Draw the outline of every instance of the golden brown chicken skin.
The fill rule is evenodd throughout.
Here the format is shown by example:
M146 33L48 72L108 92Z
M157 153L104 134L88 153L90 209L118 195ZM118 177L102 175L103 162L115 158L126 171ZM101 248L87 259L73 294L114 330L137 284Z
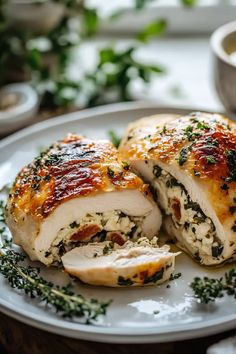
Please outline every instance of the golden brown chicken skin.
M17 218L17 209L23 210L39 218L44 218L56 208L58 204L76 196L84 196L97 193L100 191L109 191L125 189L141 188L145 193L149 193L147 186L143 183L141 179L129 170L129 166L126 162L122 162L117 155L117 151L109 141L98 141L74 135L69 135L66 139L59 141L43 152L30 164L23 169L16 178L14 185L9 197L12 205L10 211L14 213Z

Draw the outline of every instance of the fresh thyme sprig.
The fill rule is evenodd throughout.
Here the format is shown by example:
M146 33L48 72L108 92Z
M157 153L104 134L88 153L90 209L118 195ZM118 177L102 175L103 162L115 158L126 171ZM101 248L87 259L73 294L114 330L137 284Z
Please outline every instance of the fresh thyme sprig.
M199 300L200 303L204 303L206 304L210 302L214 302L217 298L221 298L225 296L225 294L232 296L236 299L236 269L232 269L225 273L224 276L218 279L206 277L201 278L196 276L190 285L190 286L194 292L195 297Z
M22 290L27 295L33 298L39 297L41 301L45 303L50 309L53 309L64 318L75 318L73 317L83 318L88 325L92 320L96 320L99 315L105 315L107 308L111 301L105 302L100 302L95 299L86 300L83 296L74 293L71 284L61 287L46 280L40 276L40 269L35 267L27 266L20 264L25 258L25 256L8 248L1 251L0 264L0 272L8 281L12 288Z
M8 236L7 227L5 224L4 213L5 205L4 201L0 200L0 218L1 222L0 233L1 244L5 245L0 247L0 272L7 280L12 288L22 291L32 298L39 298L49 309L53 309L64 318L82 318L85 323L89 324L91 321L96 320L99 315L105 315L110 302L111 301L104 302L93 299L87 300L82 295L76 294L74 292L71 284L64 286L55 285L51 282L44 279L40 274L40 268L28 266L22 264L26 257L10 248L11 243Z

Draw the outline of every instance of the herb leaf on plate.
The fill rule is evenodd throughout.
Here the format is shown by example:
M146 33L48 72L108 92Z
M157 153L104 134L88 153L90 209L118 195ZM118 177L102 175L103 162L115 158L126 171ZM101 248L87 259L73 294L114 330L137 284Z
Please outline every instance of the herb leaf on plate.
M191 282L190 286L194 292L195 297L202 303L206 304L210 302L214 302L218 298L223 298L226 294L232 296L236 297L236 269L232 269L225 273L224 276L218 279L214 278L205 277L201 278L196 276L192 282Z

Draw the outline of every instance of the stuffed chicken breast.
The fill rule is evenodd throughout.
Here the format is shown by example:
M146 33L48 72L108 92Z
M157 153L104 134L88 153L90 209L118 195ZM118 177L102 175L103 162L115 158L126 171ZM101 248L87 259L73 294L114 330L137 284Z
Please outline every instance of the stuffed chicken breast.
M159 115L141 119L129 126L120 147L123 157L131 162L131 167L151 185L156 196L157 201L165 215L164 225L169 234L177 240L179 245L197 260L206 265L219 264L227 260L235 259L236 251L236 124L223 116L215 114L199 113L193 113L183 117L175 115Z
M14 242L23 247L32 260L38 260L47 265L60 260L62 255L76 246L91 241L101 241L108 240L122 245L128 239L137 239L141 236L147 236L151 238L158 233L161 223L161 214L154 202L148 188L139 177L129 171L129 165L120 159L117 151L109 141L103 140L92 140L78 135L70 135L65 139L57 142L42 153L30 164L22 169L18 175L10 192L6 212L7 223L12 233Z
M170 279L170 277L174 270L175 262L175 257L179 253L171 253L168 246L164 246L160 248L148 242L148 239L141 238L139 243L127 242L124 246L117 248L111 243L107 241L99 243L91 243L82 247L77 247L64 255L62 261L66 271L70 274L77 277L84 282L93 285L99 285L112 287L133 286L142 286L160 284Z

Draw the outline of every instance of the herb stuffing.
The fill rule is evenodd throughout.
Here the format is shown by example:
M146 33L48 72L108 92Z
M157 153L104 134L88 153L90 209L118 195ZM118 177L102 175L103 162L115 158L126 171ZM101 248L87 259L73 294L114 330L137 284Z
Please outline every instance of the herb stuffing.
M129 286L133 285L133 281L129 278L125 279L124 277L120 276L119 275L117 284L120 286Z
M226 152L227 160L227 164L229 169L230 177L228 182L232 181L235 182L236 182L236 150L227 150Z

